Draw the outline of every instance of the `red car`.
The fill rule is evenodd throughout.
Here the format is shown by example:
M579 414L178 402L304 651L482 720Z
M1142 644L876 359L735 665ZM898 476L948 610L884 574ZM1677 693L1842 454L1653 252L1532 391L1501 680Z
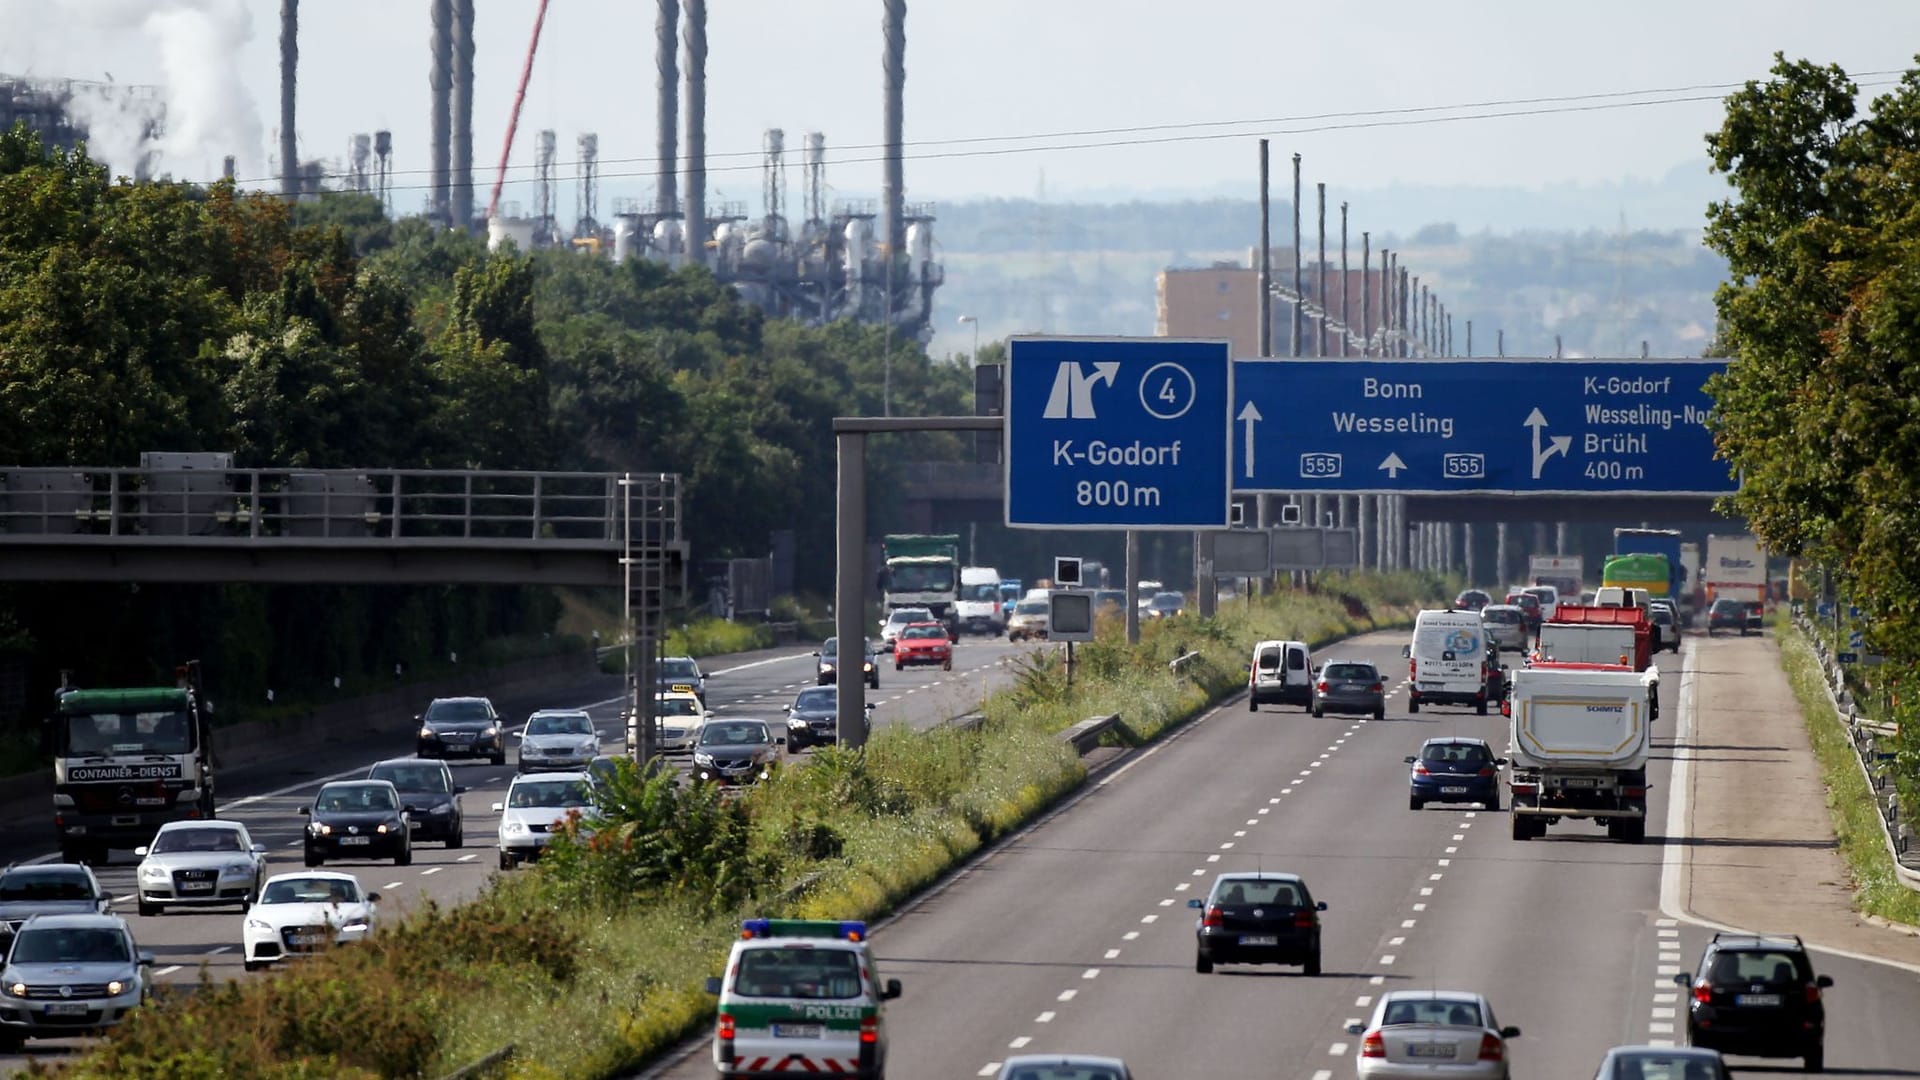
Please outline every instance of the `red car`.
M901 630L895 642L894 655L897 671L909 665L938 665L949 672L952 667L952 643L944 626L938 622L912 623Z

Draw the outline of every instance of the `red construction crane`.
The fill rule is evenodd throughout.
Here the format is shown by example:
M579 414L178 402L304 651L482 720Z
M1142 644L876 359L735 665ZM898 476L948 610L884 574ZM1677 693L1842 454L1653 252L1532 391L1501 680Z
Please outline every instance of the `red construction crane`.
M528 84L549 0L540 0L525 60L514 99L502 152L488 207L489 222L496 214L520 114Z

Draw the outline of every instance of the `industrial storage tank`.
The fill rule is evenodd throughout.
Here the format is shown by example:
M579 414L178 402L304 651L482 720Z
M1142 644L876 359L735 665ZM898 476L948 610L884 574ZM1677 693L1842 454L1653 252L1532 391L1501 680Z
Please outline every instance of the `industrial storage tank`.
M685 252L684 234L681 221L673 219L663 219L655 223L652 233L652 251L676 265Z
M533 252L536 224L532 219L495 216L488 219L488 250L497 250L510 240L522 253Z
M640 254L641 241L637 215L629 214L619 214L616 219L614 227L613 258L616 263L623 263Z
M717 261L721 263L737 263L741 256L744 239L742 227L734 222L728 221L720 224L714 231L714 242Z
M871 237L871 223L865 218L855 218L848 221L843 230L845 246L843 255L847 290L850 304L855 311L860 309L864 268L867 259Z
M932 261L933 249L933 235L931 223L926 222L914 222L906 229L906 246L910 263L917 268L924 266Z
M774 261L776 254L776 244L765 236L756 235L745 243L741 258L741 265L765 270Z

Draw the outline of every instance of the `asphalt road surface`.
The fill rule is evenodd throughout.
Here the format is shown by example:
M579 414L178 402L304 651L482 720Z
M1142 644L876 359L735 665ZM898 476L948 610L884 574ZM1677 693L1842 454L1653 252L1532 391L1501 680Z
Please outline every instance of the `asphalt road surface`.
M1649 835L1642 846L1610 842L1596 825L1562 821L1541 840L1513 842L1507 813L1440 805L1409 811L1404 757L1433 735L1476 735L1505 751L1504 718L1442 707L1409 716L1401 677L1383 722L1233 702L1101 776L1074 800L876 930L874 947L906 991L890 1008L890 1074L900 1078L989 1076L1009 1053L1076 1052L1122 1056L1140 1077L1265 1076L1323 1080L1356 1075L1347 1022L1366 1019L1376 996L1395 988L1459 988L1487 993L1502 1024L1521 1027L1510 1057L1516 1077L1588 1077L1611 1045L1684 1038L1684 1002L1670 975L1691 970L1710 934L1663 916L1660 904L1672 755L1683 716L1678 667L1692 655L1664 656ZM1324 975L1307 979L1297 968L1221 966L1210 976L1194 972L1193 914L1184 907L1222 870L1297 871L1330 909L1324 914ZM1905 971L1820 954L1815 962L1837 982L1828 993L1827 1070L1854 1076L1920 1076L1920 978ZM1403 633L1371 635L1321 653L1372 660L1388 673L1404 674ZM707 1046L645 1076L711 1077ZM1800 1064L1734 1058L1740 1072Z
M464 785L465 848L451 851L439 843L419 843L407 868L385 863L328 862L323 868L354 873L365 889L381 892L380 915L389 921L429 896L446 905L472 896L498 867L495 853L498 818L489 805L502 800L514 772L511 747L506 767L459 759L451 762L457 783ZM324 781L359 777L373 761L412 753L411 725L388 741L362 742L301 759L298 767L264 767L222 774L219 817L242 822L269 851L268 875L302 869L302 819L297 812ZM137 860L129 851L116 851L110 865L95 870L115 899L114 911L126 918L140 947L156 955L155 973L162 982L194 983L203 967L214 980L244 977L240 944L243 915L238 907L173 911L146 918L135 913L133 881ZM958 644L951 673L936 668L882 669L879 690L869 692L875 725L904 724L919 731L973 709L989 689L1011 676L1010 659L1037 647L969 636ZM709 706L717 716L767 719L783 734L786 708L801 689L816 685L816 662L808 646L703 660ZM606 752L620 752L626 735L617 718L622 679L605 675L544 699L500 699L494 704L514 726L535 708L585 707L594 717ZM0 859L25 862L57 860L49 821L45 830L8 829L0 840ZM25 1056L0 1056L0 1075L18 1070L30 1056L54 1060L71 1055L85 1040L30 1040Z

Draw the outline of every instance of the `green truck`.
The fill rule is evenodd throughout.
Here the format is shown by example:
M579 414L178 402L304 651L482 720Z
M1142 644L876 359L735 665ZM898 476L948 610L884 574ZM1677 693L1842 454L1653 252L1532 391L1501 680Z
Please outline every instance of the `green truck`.
M177 668L175 686L104 689L62 689L45 728L55 767L54 820L63 859L70 862L104 862L110 849L148 844L164 822L214 817L214 775L210 729L210 707L201 688L198 661Z
M936 619L951 626L956 621L960 571L960 536L947 534L888 534L883 539L883 557L885 568L883 592L884 606L888 612L900 607L926 607Z

